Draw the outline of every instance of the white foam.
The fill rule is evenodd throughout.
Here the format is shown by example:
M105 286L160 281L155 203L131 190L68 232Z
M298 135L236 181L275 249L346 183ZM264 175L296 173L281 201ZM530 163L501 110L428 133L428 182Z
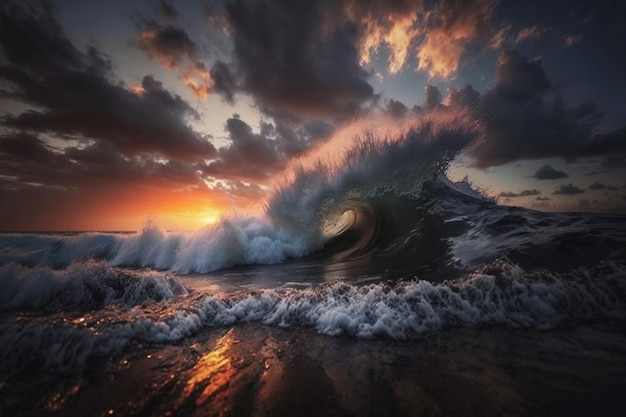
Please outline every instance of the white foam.
M424 281L411 281L391 286L382 283L360 286L339 282L328 285L245 292L222 298L206 294L191 294L171 299L158 309L135 307L112 314L106 311L94 312L89 324L33 322L21 323L6 327L0 337L0 344L9 348L0 353L1 361L11 366L10 358L22 355L21 361L37 360L52 366L66 366L69 362L81 363L91 355L112 355L134 342L149 343L171 343L192 335L205 327L230 326L240 322L255 322L278 326L312 326L320 333L334 336L347 335L365 338L383 337L400 340L416 338L423 334L448 328L493 325L547 329L566 323L576 323L587 320L626 320L626 269L625 265L608 264L563 275L552 274L546 271L527 273L517 266L501 262L496 262L463 279L437 285Z
M154 225L149 225L140 233L129 236L122 237L117 255L111 261L112 265L131 266L138 265L170 270L179 273L205 273L238 265L257 264L273 264L281 262L288 258L306 255L310 250L306 237L291 234L284 228L273 226L268 220L250 217L233 217L222 219L217 223L194 232L163 232Z

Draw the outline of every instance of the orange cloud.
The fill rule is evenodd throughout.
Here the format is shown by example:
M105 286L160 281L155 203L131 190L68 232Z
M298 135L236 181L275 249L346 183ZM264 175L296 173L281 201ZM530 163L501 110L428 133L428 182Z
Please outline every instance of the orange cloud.
M535 25L535 26L523 28L520 30L514 43L518 43L527 39L536 38L540 36L544 31L545 30L539 27L540 26Z
M503 46L511 29L511 25L507 24L498 30L491 39L490 44L491 48L496 49L498 49Z
M426 34L424 42L419 46L417 55L418 61L418 69L427 72L430 78L449 78L457 72L463 53L470 42L487 37L491 31L491 20L496 0L481 0L473 2L458 2L450 0L443 0L439 7L430 13L431 27Z
M199 63L195 65L188 67L180 78L199 100L206 100L214 87L214 83L210 73L203 64Z
M389 50L389 65L388 70L390 74L394 74L401 70L405 63L411 44L420 32L414 27L417 17L414 13L404 15L390 15L382 22L369 18L365 19L362 23L366 28L367 35L363 39L361 43L360 53L361 63L366 64L370 62L372 51L376 51L380 46L386 46Z
M180 79L192 92L199 100L207 99L214 85L211 75L204 64L199 61L196 45L182 29L169 25L163 27L157 26L151 27L140 32L137 39L137 46L151 58L156 60L170 71L181 71Z

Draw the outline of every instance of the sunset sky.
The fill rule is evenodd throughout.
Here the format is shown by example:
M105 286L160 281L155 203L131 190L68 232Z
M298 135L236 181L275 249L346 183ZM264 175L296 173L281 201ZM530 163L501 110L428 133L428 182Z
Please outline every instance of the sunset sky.
M0 5L0 230L137 230L149 218L168 228L194 229L215 220L221 213L243 209L260 203L288 162L350 121L383 111L396 118L440 108L467 107L484 122L486 141L463 154L449 171L454 180L467 177L501 203L553 211L568 210L626 212L626 1L591 1L315 0L131 1L62 0L49 2L3 1Z

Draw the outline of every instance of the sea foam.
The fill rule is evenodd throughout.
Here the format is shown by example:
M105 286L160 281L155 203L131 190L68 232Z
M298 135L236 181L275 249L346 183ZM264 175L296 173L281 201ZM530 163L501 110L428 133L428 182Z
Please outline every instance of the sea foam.
M133 343L173 343L190 336L207 327L230 326L242 322L257 322L267 325L286 327L302 326L315 328L319 333L334 336L344 335L366 338L416 339L427 333L454 327L498 326L549 329L564 324L576 324L591 320L626 320L626 269L624 265L609 263L592 268L575 270L567 274L554 274L547 271L526 272L519 266L499 260L463 278L439 284L416 280L390 285L383 283L359 286L341 282L303 288L282 288L270 290L243 291L223 297L200 293L193 293L171 298L158 305L128 307L90 313L86 318L39 323L35 320L5 326L0 336L0 344L6 347L0 354L1 362L10 368L24 366L32 361L52 368L79 365L90 356L115 354ZM50 346L54 346L54 356L50 352Z

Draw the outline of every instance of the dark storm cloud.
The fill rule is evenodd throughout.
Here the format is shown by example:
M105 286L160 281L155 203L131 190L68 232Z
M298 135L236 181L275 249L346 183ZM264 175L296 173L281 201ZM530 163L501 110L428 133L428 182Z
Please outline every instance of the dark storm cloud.
M0 66L1 96L34 106L37 110L28 110L16 116L6 115L2 118L2 125L25 132L45 132L62 138L67 135L85 137L108 142L125 153L158 153L171 157L191 160L213 156L216 151L209 142L191 129L186 122L187 117L197 117L197 113L181 98L163 89L159 83L151 77L143 78L143 94L136 94L115 83L109 60L94 48L88 48L86 53L79 51L67 38L57 21L53 9L44 2L42 8L29 11L11 4L5 4L0 9L0 39L3 61Z
M152 23L149 27L140 33L137 42L137 46L150 57L161 62L167 69L174 69L180 66L186 60L193 62L197 62L197 50L195 44L184 30L172 25L162 26Z
M235 93L237 89L237 81L233 73L228 65L222 61L218 61L211 67L210 73L213 83L213 87L216 92L219 93L226 102L233 104Z
M556 170L549 165L544 165L535 172L533 178L540 180L548 180L566 178L570 176L567 173L563 171Z
M161 1L160 6L163 17L166 21L171 22L175 21L178 17L178 13L176 9L170 4L164 1Z
M42 141L34 135L26 133L19 133L13 136L8 136L0 138L0 155L4 155L23 161L28 161L44 163L48 162L54 156L47 148Z
M392 99L386 100L385 109L386 113L390 115L395 118L401 118L405 116L408 112L408 108L402 102Z
M302 136L306 137L307 142L311 143L324 138L328 137L334 130L334 126L326 122L318 120L312 120L304 123L303 127L302 125L303 132Z
M140 32L135 45L149 57L158 61L169 70L179 72L179 78L199 100L207 99L215 87L211 72L199 58L198 49L185 30L170 23L163 26L154 22L146 22L147 27ZM216 74L221 75L219 92L223 93L224 79L223 70L219 68L215 70ZM227 96L226 100L233 98Z
M541 194L541 191L534 189L530 190L524 190L518 193L512 192L508 192L504 191L499 194L498 197L505 198L513 198L522 197L533 196Z
M449 88L448 93L449 105L453 107L458 107L467 108L473 110L477 109L479 106L481 97L480 93L473 89L471 85L467 84L464 88Z
M607 186L603 184L596 181L589 187L592 190L597 190L606 189L607 187Z
M434 86L430 85L425 85L425 91L424 110L436 110L441 108L441 103L443 98L438 88Z
M203 172L209 176L237 180L261 180L269 178L276 172L284 168L288 158L305 150L308 144L304 138L287 126L280 124L262 123L260 133L255 133L250 125L236 117L227 120L226 127L231 142L229 146L219 149L218 154L218 159L203 167Z
M550 198L548 197L542 197L540 196L536 198L536 201L550 201Z
M311 2L296 2L289 0L235 0L226 4L225 11L234 46L234 59L243 82L241 87L256 99L262 110L271 115L299 117L344 115L353 113L365 101L373 98L373 89L367 81L369 74L360 66L358 46L361 33L354 23L341 19L344 2L321 1Z
M51 151L39 137L26 134L0 136L0 175L15 178L14 188L19 188L30 184L67 189L81 188L87 186L91 188L113 183L128 185L137 184L150 186L167 184L179 187L201 182L194 166L175 161L158 162L149 157L135 156L130 157L122 154L110 143L102 141L96 142L84 148L71 147L62 151Z
M555 195L572 195L585 193L585 191L575 186L574 186L570 183L571 184L561 185L559 189L554 191L552 194Z
M476 93L470 85L462 89L451 89L449 99L450 105L471 107L476 102L477 114L484 120L487 132L485 141L471 150L477 168L486 168L500 165L517 160L556 157L571 159L588 156L610 154L617 154L621 161L626 153L626 128L604 135L592 135L593 129L601 117L594 104L589 101L576 105L569 105L560 93L559 89L546 73L540 60L530 60L513 51L504 51L498 60L496 67L496 86L477 99Z

